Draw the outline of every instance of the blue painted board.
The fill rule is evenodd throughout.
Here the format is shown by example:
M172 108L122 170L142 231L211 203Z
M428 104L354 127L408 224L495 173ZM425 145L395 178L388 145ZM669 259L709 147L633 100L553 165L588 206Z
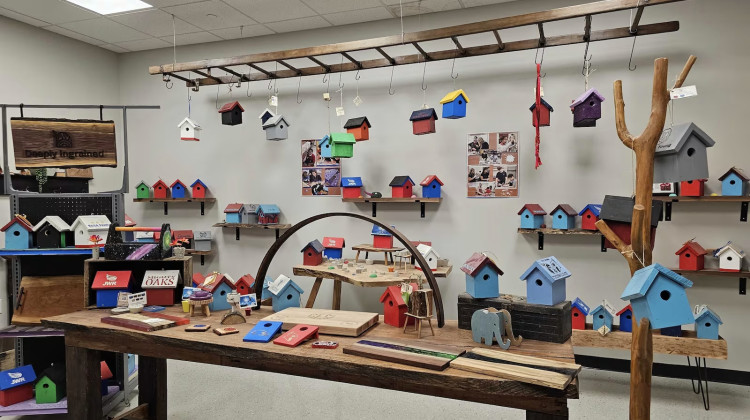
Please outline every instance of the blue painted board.
M457 98L450 102L444 103L442 109L442 117L449 119L455 119L462 118L466 116L466 102L461 94Z
M620 331L627 332L632 332L632 325L633 319L632 312L629 308L619 315L619 327Z
M281 331L282 322L274 321L262 321L262 320L249 331L243 339L244 342L257 342L266 343L273 339L273 337Z
M330 259L340 259L342 258L343 250L340 248L326 248L323 253L325 257L326 257Z
M441 198L441 184L436 180L434 180L425 186L422 186L422 197L427 198Z
M117 306L118 296L119 292L125 292L130 291L127 289L107 289L103 290L96 290L96 304L97 308L113 308Z

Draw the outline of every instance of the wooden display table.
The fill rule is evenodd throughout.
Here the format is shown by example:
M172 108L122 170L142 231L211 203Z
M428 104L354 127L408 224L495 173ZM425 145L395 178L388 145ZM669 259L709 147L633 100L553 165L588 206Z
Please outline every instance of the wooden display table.
M388 267L384 261L377 261L370 265L364 265L365 271L359 274L355 273L352 268L345 272L341 269L328 267L336 267L331 262L325 261L317 266L298 265L293 267L293 274L312 277L316 279L310 292L306 307L312 309L323 279L326 278L334 280L332 309L340 309L341 293L341 283L345 282L361 287L385 287L415 281L414 275L424 277L422 271L412 266L406 269L398 269L393 272L388 272ZM452 270L452 265L437 268L434 272L435 277L446 277ZM377 272L378 277L370 277L372 269Z
M139 354L139 406L136 410L147 411L149 419L167 419L167 359L172 359L258 370L402 391L527 410L527 419L568 419L567 399L577 399L579 393L577 379L562 391L450 368L441 372L344 354L342 349L364 338L409 338L398 328L380 322L359 337L323 336L320 340L334 340L341 344L333 350L311 348L309 343L293 348L266 343L243 342L242 338L262 318L270 314L272 309L264 307L248 316L248 323L235 325L240 334L219 336L209 331L204 333L185 332L185 327L176 327L150 332L142 332L101 323L100 319L111 314L106 310L83 311L45 319L44 326L65 330L66 362L77 369L67 369L69 418L80 420L100 420L102 416L102 402L100 390L100 352L107 351ZM572 343L558 344L525 340L520 346L512 346L509 352L567 362L574 362ZM458 346L468 350L478 346L471 338L471 332L457 329L456 321L447 321L444 328L435 329L435 336L425 337L417 342ZM202 323L219 326L223 311L201 319ZM178 307L165 309L166 314L184 316ZM200 385L196 385L194 395L199 393Z
M383 248L378 248L368 244L362 244L360 245L352 246L352 250L357 251L355 258L355 263L359 262L359 258L362 251L366 252L365 253L365 260L369 257L369 252L380 252L384 253L384 259L386 266L389 263L394 264L393 252L398 252L404 249L403 247Z

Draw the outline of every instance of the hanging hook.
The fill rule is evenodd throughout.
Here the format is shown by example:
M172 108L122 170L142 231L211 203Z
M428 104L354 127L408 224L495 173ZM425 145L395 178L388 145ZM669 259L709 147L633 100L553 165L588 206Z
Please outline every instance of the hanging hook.
M274 79L270 78L269 79L269 83L267 88L270 92L273 88L273 86L272 85L274 81Z
M167 74L163 74L163 78L162 79L164 83L165 81L165 85L167 89L172 89L173 85L173 83L171 80L171 75Z
M193 84L192 91L197 92L199 91L200 86L198 80L196 79L197 80L192 80Z
M542 51L541 56L540 60L539 58L539 47L537 47L535 57L535 64L540 64L538 65L542 66L544 58L545 47L541 46ZM546 77L546 71L544 74L540 75L541 79Z
M631 71L635 71L637 67L637 65L633 65L632 63L635 45L637 37L637 35L634 35L633 40L632 48L631 49L630 58L628 66L628 69Z
M388 92L391 96L395 94L395 90L392 90L393 75L394 75L395 66L390 66L392 67L392 71L389 85L389 89Z
M301 104L303 100L300 97L300 96L301 76L300 74L298 82L297 99L297 104Z
M593 56L592 55L588 55L589 46L589 42L587 40L584 54L583 65L581 74L584 76L587 76L587 70L590 66L591 61Z
M451 73L450 77L454 80L455 80L458 78L459 74L456 72L454 77L455 58L456 59L454 56L452 64Z
M422 82L421 89L424 91L428 90L427 89L427 85L425 82L426 67L427 61L425 61L424 64L423 69Z
M329 73L325 73L323 79L323 84L326 84L328 81L329 77Z
M356 72L355 76L355 80L359 81L361 76L360 75L360 70L359 68Z
M219 109L219 93L220 89L219 86L221 85L217 85L217 90L215 102L215 108L218 109Z

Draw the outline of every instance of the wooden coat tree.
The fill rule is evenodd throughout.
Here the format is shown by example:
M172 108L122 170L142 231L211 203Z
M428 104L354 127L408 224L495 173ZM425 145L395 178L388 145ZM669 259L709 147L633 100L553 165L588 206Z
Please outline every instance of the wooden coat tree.
M663 131L670 95L666 87L668 75L668 59L659 57L655 61L653 81L651 112L647 126L639 136L634 136L629 132L625 120L625 105L622 93L622 81L614 81L615 111L617 133L623 144L635 152L636 166L636 187L631 230L631 244L627 246L603 220L596 221L596 226L601 232L621 253L628 263L632 275L639 269L652 264L652 250L650 246L650 210L652 206L652 192L655 149ZM645 318L640 320L640 324L633 322L632 342L631 346L630 419L650 419L651 372L653 357L653 343L649 320ZM674 88L681 87L696 59L691 55L675 83ZM634 321L638 319L635 313Z

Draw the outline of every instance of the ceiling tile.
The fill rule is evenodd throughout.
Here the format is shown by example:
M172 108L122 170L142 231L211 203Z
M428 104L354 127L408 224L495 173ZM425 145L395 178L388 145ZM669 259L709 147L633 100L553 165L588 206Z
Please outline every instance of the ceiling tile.
M223 1L255 20L261 23L274 22L312 16L317 16L316 12L307 6L299 0L258 0L250 2L246 0L223 0Z
M6 8L19 13L39 19L52 24L58 24L80 20L91 19L101 16L65 1L55 0L0 0L0 7Z
M206 0L143 0L148 3L155 7L165 7L200 2Z
M91 44L96 45L102 45L107 43L107 42L78 33L61 27L55 26L47 26L42 29L47 30L78 40Z
M90 37L103 40L108 43L114 43L149 38L149 36L119 23L110 20L106 18L98 18L89 20L67 23L59 25L59 26Z
M381 6L381 7L341 12L324 15L324 18L331 23L335 25L343 25L362 22L386 19L393 19L393 16L385 7Z
M185 45L218 41L222 40L219 37L208 32L199 32L195 33L177 35L176 42L178 46ZM161 39L167 42L172 43L172 36L168 37L161 37Z
M328 14L345 11L350 11L376 7L383 4L378 0L348 0L344 1L340 0L303 0L304 2L319 14ZM396 4L398 4L398 0L396 0Z
M111 44L104 44L99 47L104 48L111 51L119 53L124 53L129 52L129 51L117 45Z
M252 25L241 27L213 30L209 32L226 40L230 39L234 39L252 37L273 34L274 32L263 25Z
M155 37L169 36L173 34L172 17L169 13L156 9L141 11L109 17L113 20L132 28ZM178 18L175 18L175 30L177 34L181 34L201 31L201 29Z
M462 0L462 3L466 8L471 7L481 6L488 5L503 3L514 1L515 0Z
M257 23L237 10L222 2L215 0L201 2L164 8L164 11L173 14L189 23L206 30L218 29L234 27L238 27L242 25L251 25Z
M49 23L30 17L20 13L18 13L8 9L0 8L0 15L25 23L35 26L45 26L49 25Z
M318 28L332 26L328 22L321 17L315 16L316 17L311 17L271 23L265 24L271 29L277 32L291 32Z
M139 51L153 49L163 48L172 46L172 43L163 40L158 38L149 38L149 39L130 41L123 42L115 44L126 49L130 51Z
M403 16L409 16L444 11L449 10L460 9L461 5L458 0L423 0L421 1L406 1L402 3L403 9ZM400 7L398 0L383 0L383 3L389 6L388 9L392 11L395 16L399 16Z

